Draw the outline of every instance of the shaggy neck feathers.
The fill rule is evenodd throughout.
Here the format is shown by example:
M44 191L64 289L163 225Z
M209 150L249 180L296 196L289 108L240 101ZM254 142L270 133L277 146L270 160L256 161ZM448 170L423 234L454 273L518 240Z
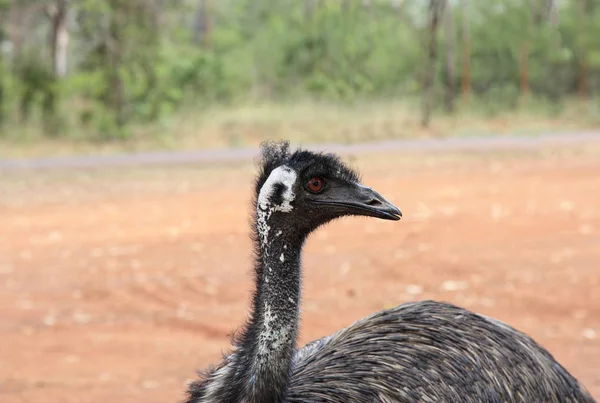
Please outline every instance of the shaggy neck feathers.
M217 371L219 379L213 378L213 384L207 388L206 401L240 403L279 403L284 399L290 374L293 356L295 352L298 329L301 286L300 256L305 237L299 236L287 223L288 214L293 210L292 204L295 198L293 187L296 180L296 173L290 167L280 166L273 170L258 192L256 200L256 211L254 227L254 236L256 256L255 271L256 288L253 296L251 316L247 324L235 341L236 351L226 359L227 363Z
M285 229L273 223L266 243L261 243L261 252L256 269L257 285L253 301L252 318L242 338L240 346L247 356L247 364L242 372L245 378L245 397L248 402L280 402L285 395L295 349L298 330L301 287L300 258L303 240L288 237Z
M256 205L256 223L255 227L258 255L256 265L256 289L253 301L252 318L241 338L240 349L245 356L239 382L243 390L243 400L249 402L279 402L284 398L296 345L299 317L300 291L300 255L304 240L290 236L289 228L286 228L286 216L293 210L292 203L295 198L293 187L296 180L296 173L285 165L273 170L259 192Z

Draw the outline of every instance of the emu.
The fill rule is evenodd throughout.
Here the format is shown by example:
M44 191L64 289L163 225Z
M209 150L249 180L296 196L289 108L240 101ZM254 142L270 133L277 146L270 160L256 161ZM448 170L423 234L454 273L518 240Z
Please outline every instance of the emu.
M201 379L190 384L186 403L236 403L327 402L331 403L414 402L573 402L586 403L595 401L584 387L543 348L528 336L501 322L447 303L428 301L408 303L370 315L331 335L312 342L299 350L296 345L299 322L301 291L301 252L307 236L321 225L343 216L369 216L386 220L400 220L400 210L374 190L361 184L358 174L341 162L339 156L300 150L291 151L287 142L268 142L261 146L260 171L255 184L253 235L256 257L254 266L256 287L252 297L252 311L247 322L233 339L234 350L218 365L201 374Z

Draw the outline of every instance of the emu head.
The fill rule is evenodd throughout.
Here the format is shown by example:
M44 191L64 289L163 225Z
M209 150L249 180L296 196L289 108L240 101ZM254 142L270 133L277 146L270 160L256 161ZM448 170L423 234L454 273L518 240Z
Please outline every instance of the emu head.
M339 217L351 215L369 216L389 220L400 220L401 211L376 191L362 184L358 174L342 162L336 155L319 153L303 150L290 151L288 142L268 142L261 145L260 170L255 187L258 223L263 225L267 230L275 226L282 232L294 232L303 238L319 226Z

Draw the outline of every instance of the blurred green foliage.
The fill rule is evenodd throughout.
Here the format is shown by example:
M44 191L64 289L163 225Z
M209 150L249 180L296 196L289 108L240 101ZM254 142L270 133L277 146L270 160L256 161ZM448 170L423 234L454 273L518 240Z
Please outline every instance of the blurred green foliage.
M186 0L95 0L65 1L68 12L65 25L68 33L68 74L58 77L53 68L50 41L52 30L52 9L60 0L0 0L0 133L22 124L38 124L49 137L74 132L101 139L128 137L131 124L159 121L192 104L200 113L207 105L245 102L308 99L350 103L358 99L414 98L420 95L424 57L428 2L413 0ZM555 10L548 7L548 0L522 0L470 1L467 9L463 1L449 0L446 8L454 20L456 99L467 76L472 97L490 113L517 107L524 93L559 107L563 100L576 94L591 97L600 89L600 0L568 0L557 2ZM440 29L440 57L436 64L436 101L441 104L449 40L447 31ZM523 51L527 60L526 89L523 82ZM465 77L465 57L471 66ZM471 49L465 56L467 34Z

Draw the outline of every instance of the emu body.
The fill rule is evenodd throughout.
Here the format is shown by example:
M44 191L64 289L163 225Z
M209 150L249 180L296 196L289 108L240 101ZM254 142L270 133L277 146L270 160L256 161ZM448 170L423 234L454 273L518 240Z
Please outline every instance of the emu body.
M526 403L543 402L588 403L595 402L583 386L544 349L528 336L503 323L450 304L431 301L409 303L370 315L337 332L298 349L296 345L299 321L301 285L301 253L306 237L320 226L336 218L348 215L362 215L397 221L401 215L399 210L375 191L361 184L358 176L335 156L302 151L290 152L286 143L264 145L262 152L261 170L256 182L254 207L253 236L255 244L255 287L250 318L233 341L234 349L219 365L202 374L202 379L190 385L187 403L276 403L325 402L329 403L420 402L521 402Z

